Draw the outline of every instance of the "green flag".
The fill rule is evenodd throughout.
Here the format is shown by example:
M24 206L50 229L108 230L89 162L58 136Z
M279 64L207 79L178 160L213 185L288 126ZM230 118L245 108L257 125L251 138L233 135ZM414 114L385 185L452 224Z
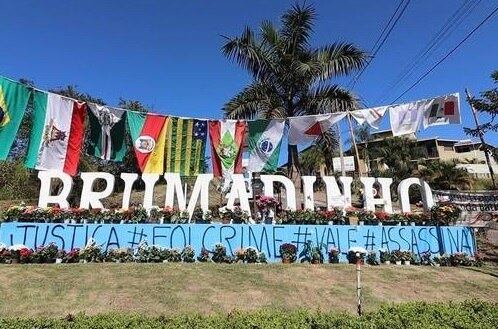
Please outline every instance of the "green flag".
M284 132L285 120L257 120L248 122L249 131L248 148L250 153L248 170L252 172L274 172L277 170L282 138Z
M5 160L7 157L14 141L28 103L31 92L29 88L22 84L0 77L0 160Z

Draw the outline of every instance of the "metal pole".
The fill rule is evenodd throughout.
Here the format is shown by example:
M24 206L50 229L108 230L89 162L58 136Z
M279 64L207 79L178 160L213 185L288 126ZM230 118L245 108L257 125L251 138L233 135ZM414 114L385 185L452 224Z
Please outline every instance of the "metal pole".
M341 167L341 174L342 176L346 176L344 160L343 143L341 132L340 128L339 123L336 123L336 128L338 136L339 142L340 161Z
M496 191L496 184L494 175L494 171L490 162L490 159L487 146L484 139L484 133L481 129L479 123L479 122L476 111L471 102L471 97L469 92L466 87L465 91L467 98L467 100L471 108L471 111L473 115L476 126L476 129L481 142L484 149L485 157L487 163L491 178L493 187Z
M362 171L361 171L359 155L357 145L355 139L352 122L350 113L348 110L347 114L350 132L352 141L355 151L356 159L358 168L358 172L360 177L362 176Z
M361 261L359 257L361 255L357 254L356 268L357 280L357 311L359 316L363 315L362 314L361 295L361 288L362 290L361 283Z

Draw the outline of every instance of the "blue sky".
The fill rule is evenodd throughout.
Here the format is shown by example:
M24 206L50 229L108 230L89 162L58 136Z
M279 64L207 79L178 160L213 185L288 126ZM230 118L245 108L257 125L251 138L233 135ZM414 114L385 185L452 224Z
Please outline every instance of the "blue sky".
M223 40L221 35L234 36L239 34L245 25L257 28L261 21L268 19L277 23L281 13L292 5L295 1L89 1L2 1L2 22L3 50L0 54L0 74L16 79L22 77L33 79L39 88L45 89L72 84L77 85L81 90L102 98L112 105L116 104L120 97L139 100L160 112L173 115L216 118L223 116L220 109L227 100L249 82L249 77L242 69L225 59L220 50ZM405 89L391 89L383 103L381 95L388 85L441 27L463 1L429 1L413 0L384 46L353 90L369 102L370 106L387 105ZM489 76L492 70L498 69L498 15L494 16L453 55L441 65L419 85L403 97L399 102L415 100L455 92L463 93L465 86L475 93L492 87ZM312 43L316 46L337 41L349 41L369 51L399 1L314 1L310 2L317 8L318 18ZM422 68L405 81L405 88L456 44L496 6L497 1L482 1L442 45ZM466 138L461 126L443 126L421 131L421 136L438 136L444 138ZM462 101L463 126L472 126L473 122L468 105ZM498 145L498 136L489 134L487 140ZM339 83L347 83L348 79L338 79ZM382 128L389 127L387 117Z

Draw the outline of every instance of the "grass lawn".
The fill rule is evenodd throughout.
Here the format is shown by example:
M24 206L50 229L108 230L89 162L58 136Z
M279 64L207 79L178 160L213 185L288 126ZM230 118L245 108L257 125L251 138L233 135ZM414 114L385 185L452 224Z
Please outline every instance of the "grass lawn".
M280 264L258 265L236 264L229 265L196 263L192 264L106 264L0 265L0 316L63 316L69 313L135 312L151 315L167 314L227 312L234 309L249 310L274 308L283 309L307 308L324 310L355 311L355 267L351 265L286 265ZM434 301L463 300L473 298L489 301L498 301L498 272L496 266L489 266L478 269L454 268L441 268L414 266L391 266L363 267L364 305L365 310L375 310L381 303L417 300Z

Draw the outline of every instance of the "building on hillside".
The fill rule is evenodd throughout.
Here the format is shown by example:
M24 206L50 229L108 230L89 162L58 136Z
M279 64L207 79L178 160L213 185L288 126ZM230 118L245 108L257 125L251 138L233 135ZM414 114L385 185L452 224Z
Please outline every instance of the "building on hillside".
M481 178L486 178L490 177L489 171L486 164L485 153L482 147L482 143L469 140L445 139L437 137L423 138L419 138L414 134L410 134L405 137L416 141L421 150L422 157L414 160L430 160L453 161L457 163L457 166L465 169L476 177ZM367 171L367 165L364 158L366 147L370 149L375 147L385 140L393 137L391 129L371 133L371 140L366 142L357 143L358 151L360 159L360 167L363 173ZM492 168L498 173L498 165L491 156ZM381 159L368 159L370 167ZM351 149L346 153L353 156L354 150ZM494 147L489 144L488 147Z

